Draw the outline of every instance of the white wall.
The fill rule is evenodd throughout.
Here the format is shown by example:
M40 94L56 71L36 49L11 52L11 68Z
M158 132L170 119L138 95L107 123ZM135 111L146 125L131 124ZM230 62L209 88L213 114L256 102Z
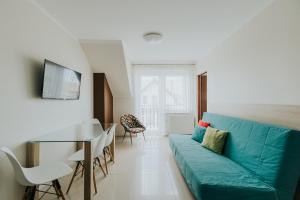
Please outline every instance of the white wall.
M80 40L81 45L85 53L89 63L92 68L94 73L105 73L112 92L114 97L128 97L131 95L130 90L130 80L128 74L130 68L127 68L125 54L122 41L118 40Z
M87 119L92 116L92 74L90 68L78 42L74 39L42 11L28 0L2 0L0 4L0 24L1 28L0 35L0 118L0 146L5 145L12 149L20 160L22 164L25 164L25 143L32 138L46 133ZM39 96L43 69L42 65L44 58L52 60L63 65L68 66L82 73L82 80L80 100L69 101L55 100L42 100ZM10 200L21 199L24 191L14 180L13 172L7 158L0 152L0 200ZM47 160L63 160L72 150L73 145L69 144L54 144L42 145L42 153Z
M207 57L203 59L198 68L198 73L208 70L208 111L227 114L280 124L291 127L300 129L300 95L299 91L300 81L300 58L299 54L300 50L300 0L277 0L228 39L209 53Z
M123 137L124 133L124 130L120 123L120 117L125 114L134 114L135 111L134 106L134 97L114 97L113 101L114 111L113 113L114 117L114 122L117 123L118 123L116 130L116 135L120 136L122 135Z
M131 96L132 78L132 73L131 66L126 58L125 52L125 48L123 42L119 40L81 40L80 42L83 49L92 68L94 73L105 73L113 95L113 110L114 122L118 123L116 131L116 135L123 135L124 131L120 124L120 117L124 114L130 113L134 113L134 100Z

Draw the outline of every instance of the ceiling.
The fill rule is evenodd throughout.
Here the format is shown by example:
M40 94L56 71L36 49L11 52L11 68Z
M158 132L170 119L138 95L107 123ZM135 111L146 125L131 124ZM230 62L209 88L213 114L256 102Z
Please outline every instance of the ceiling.
M132 63L178 62L182 63L187 62L189 63L198 61L207 54L210 50L223 41L244 24L270 4L274 0L184 0L87 0L34 0L43 8L57 21L73 34L77 38L81 40L121 40L124 44L125 51L128 61ZM149 31L157 31L163 33L164 39L161 43L152 45L148 44L143 41L142 35Z

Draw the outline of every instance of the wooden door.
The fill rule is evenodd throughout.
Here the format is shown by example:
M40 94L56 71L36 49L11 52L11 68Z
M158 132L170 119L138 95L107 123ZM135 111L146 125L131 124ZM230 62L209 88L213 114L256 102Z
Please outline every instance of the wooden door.
M206 112L207 112L207 72L206 72L199 75L198 76L198 87L197 91L198 95L198 120L202 119L203 113Z

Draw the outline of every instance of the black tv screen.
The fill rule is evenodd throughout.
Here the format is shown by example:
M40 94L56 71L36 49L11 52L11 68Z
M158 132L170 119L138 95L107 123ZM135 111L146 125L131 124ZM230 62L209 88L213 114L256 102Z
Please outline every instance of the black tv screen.
M79 99L80 94L81 74L81 73L75 71L45 59L44 64L44 78L43 83L42 98L47 99L59 99L74 100Z

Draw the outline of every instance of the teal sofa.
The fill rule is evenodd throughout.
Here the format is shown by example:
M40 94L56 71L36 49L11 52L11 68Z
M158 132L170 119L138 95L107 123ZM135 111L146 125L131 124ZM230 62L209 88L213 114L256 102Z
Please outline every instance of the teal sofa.
M223 156L202 147L200 143L191 139L191 135L173 134L169 135L169 143L177 164L190 190L196 199L203 200L293 200L300 174L300 132L298 131L273 125L260 123L252 121L210 113L204 113L203 120L211 123L211 127L228 131L228 136L224 148Z

